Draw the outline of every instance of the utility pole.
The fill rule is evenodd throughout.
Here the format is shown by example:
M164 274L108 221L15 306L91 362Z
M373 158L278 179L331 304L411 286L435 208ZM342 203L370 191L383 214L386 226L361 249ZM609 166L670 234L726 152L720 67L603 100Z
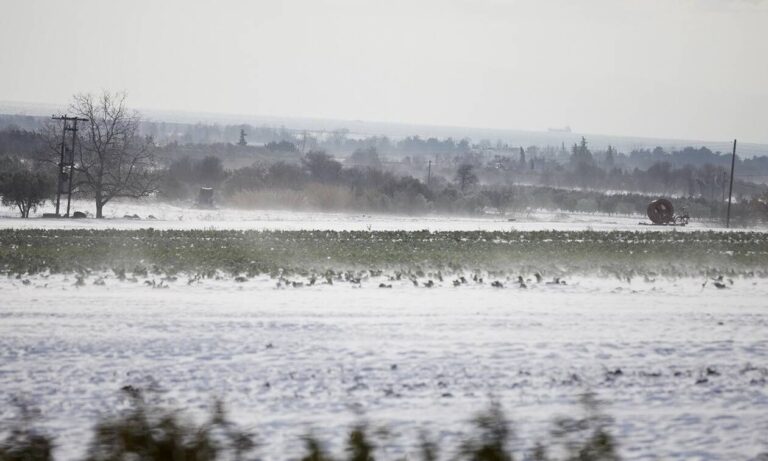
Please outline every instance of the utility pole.
M74 170L74 158L78 127L77 128L78 121L89 121L88 119L77 117L64 116L52 116L52 120L61 120L63 123L61 148L60 153L60 161L58 165L57 197L56 200L56 217L60 217L61 196L65 192L67 196L67 206L66 217L69 217L71 205L72 185ZM67 132L71 133L71 146L68 148L66 144Z
M730 220L730 214L732 198L733 182L734 175L735 161L736 150L737 140L734 138L733 147L732 163L731 167L730 180L729 190L727 211L726 222L726 227L729 228Z
M429 187L431 182L431 168L432 162L433 161L429 160L428 165L428 172L427 183L427 187Z
M60 217L60 202L62 187L62 182L64 174L64 166L66 143L66 129L67 125L66 118L64 118L64 128L62 132L62 137L60 153L60 162L58 163L57 182L57 187L56 204L55 213L56 217ZM52 116L52 119L61 119L54 116Z

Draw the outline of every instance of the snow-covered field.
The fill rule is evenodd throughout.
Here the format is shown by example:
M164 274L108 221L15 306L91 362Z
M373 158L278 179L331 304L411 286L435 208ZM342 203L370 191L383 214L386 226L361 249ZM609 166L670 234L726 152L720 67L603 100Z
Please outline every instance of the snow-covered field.
M58 459L71 459L80 455L96 416L118 407L119 389L125 385L161 388L158 399L194 412L205 410L215 396L224 397L236 419L257 430L265 459L281 459L300 450L299 436L309 431L336 442L358 413L392 430L392 436L382 444L389 459L412 451L416 428L426 428L449 445L467 426L467 420L494 396L504 404L526 446L547 431L553 415L574 413L578 395L590 389L609 404L606 411L617 419L614 429L626 459L674 459L729 460L748 459L768 449L768 313L768 284L759 279L736 279L730 288L720 289L693 279L624 282L591 278L568 280L568 285L531 284L528 289L479 286L416 288L407 280L382 290L373 279L354 289L350 284L281 289L267 276L243 283L209 280L190 285L182 279L161 290L112 278L77 289L65 274L0 280L0 390L2 401L13 395L24 395L42 409L46 427L59 436Z
M10 208L0 208L0 228L38 228L139 229L151 227L157 229L179 229L294 230L368 230L377 231L400 230L428 230L433 231L456 230L464 231L483 230L489 231L582 230L658 230L663 229L683 231L704 230L726 230L712 223L694 222L685 227L666 227L639 225L640 222L649 222L646 216L607 215L579 213L560 213L539 211L517 213L506 216L493 215L473 217L441 216L405 216L287 211L275 210L242 210L230 209L202 210L161 203L128 201L111 203L105 208L105 219L41 219L42 213L55 211L50 203L33 213L33 219L24 220L17 217L17 211ZM90 211L93 215L93 203L84 201L74 201L73 210ZM137 215L142 219L126 219L125 215L132 216Z
M264 274L239 283L231 278L169 281L154 289L150 275L136 282L118 280L114 274L89 274L83 287L76 287L73 273L0 278L0 402L21 395L42 409L42 423L57 439L57 459L79 459L95 420L121 407L119 388L128 385L157 390L157 400L201 416L217 396L226 400L236 421L252 426L260 438L260 455L275 460L299 454L299 436L311 432L338 445L347 425L363 416L392 430L389 439L379 441L388 460L413 452L418 429L427 429L447 446L455 446L469 419L495 397L505 406L525 447L546 435L553 417L576 412L579 395L594 390L617 422L613 428L625 459L747 460L768 449L768 285L762 278L737 278L720 289L700 278L610 280L583 276L567 279L567 285L529 282L526 290L507 280L503 290L470 282L454 288L449 279L432 288L372 276L357 284L316 285L290 289ZM0 228L155 229L376 230L659 230L637 224L644 218L550 213L519 214L509 217L414 217L271 211L197 210L160 204L127 202L108 206L105 219L17 219L11 209L0 210ZM13 408L0 405L0 420L8 418ZM678 230L712 229L699 222ZM91 203L77 202L75 209L90 209ZM136 213L142 220L123 218Z

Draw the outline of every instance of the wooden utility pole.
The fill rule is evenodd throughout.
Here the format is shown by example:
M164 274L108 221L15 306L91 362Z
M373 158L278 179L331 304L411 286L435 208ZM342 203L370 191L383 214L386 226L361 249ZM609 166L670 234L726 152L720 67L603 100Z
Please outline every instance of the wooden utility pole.
M432 162L433 161L429 160L428 165L428 172L427 183L427 187L431 186L430 185L431 179L431 168Z
M77 128L78 121L89 121L87 118L71 117L65 116L52 116L52 120L59 120L63 121L62 138L60 156L60 161L58 165L57 197L56 200L56 216L60 217L60 205L62 192L67 194L67 207L66 216L69 217L71 205L72 185L74 170L74 158L78 127ZM66 143L67 132L71 132L71 147L67 148Z
M733 180L734 176L735 160L737 140L735 138L733 144L732 164L731 166L730 181L728 199L727 213L726 220L726 227L729 228L730 222L730 213L732 200Z

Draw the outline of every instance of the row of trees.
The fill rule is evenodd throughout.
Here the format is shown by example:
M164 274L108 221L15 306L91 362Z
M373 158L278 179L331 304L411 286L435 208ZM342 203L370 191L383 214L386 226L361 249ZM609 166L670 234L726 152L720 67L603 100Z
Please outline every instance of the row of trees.
M635 150L626 156L610 146L605 150L592 152L584 139L570 149L534 146L514 148L504 145L493 147L483 144L457 143L450 139L438 140L431 138L424 140L414 136L399 141L395 144L414 154L388 161L379 158L381 138L372 137L360 140L360 146L346 156L345 165L385 168L398 174L418 174L426 176L430 167L435 174L450 177L459 165L469 163L475 166L482 182L488 184L518 183L570 188L594 188L600 190L627 190L673 194L704 194L713 198L717 191L722 192L727 181L726 173L730 159L728 155L712 152L706 148L688 148L669 153L658 147L652 150ZM183 158L198 159L211 155L221 158L229 168L247 166L258 160L269 163L280 161L299 161L307 145L284 140L267 142L264 146L249 146L244 136L238 143L194 144L180 144L176 142L160 145L155 142L155 158L163 165ZM17 129L0 131L0 155L7 154L32 156L44 149L45 137L38 133ZM737 182L736 189L746 193L750 182L768 181L768 156L748 159L736 158ZM325 150L337 156L341 153L337 150ZM739 179L746 173L747 179Z
M325 153L317 151L309 153L297 162L278 162L270 164L257 164L228 171L217 157L210 157L192 161L180 160L170 165L163 175L160 194L164 199L192 201L200 185L217 188L218 201L223 204L243 207L302 208L341 211L416 213L430 212L461 213L496 212L503 213L540 209L559 210L569 212L600 212L610 214L642 214L654 196L640 193L607 193L598 191L524 185L481 185L475 165L460 164L449 179L439 175L428 182L408 176L399 176L381 169L342 164ZM750 199L743 198L734 205L733 219L743 223L768 220L768 194ZM701 196L675 198L676 206L686 208L694 217L720 219L724 213L724 203Z
M566 166L569 162L573 150L565 145L547 145L548 139L542 138L543 145L529 145L524 148L500 141L460 139L411 136L397 140L382 136L358 137L343 129L328 131L312 131L292 130L282 127L238 125L194 124L142 121L138 124L140 136L150 136L158 147L158 157L195 154L189 146L198 145L197 150L215 150L217 155L257 154L264 147L271 151L293 152L306 152L312 150L324 150L338 156L346 156L357 150L372 148L384 155L399 159L406 157L462 156L471 153L481 153L489 159L496 157L516 157L520 149L528 159L538 163L555 162ZM635 149L628 153L619 152L611 147L593 152L597 165L608 171L615 167L625 171L649 169L654 164L668 162L676 169L688 165L696 167L707 165L726 167L730 166L730 152L715 152L705 147L691 147L670 151L660 147ZM34 146L34 139L35 131L46 121L41 116L0 115L0 140L0 154L17 153ZM736 170L768 176L768 156L759 156L751 158L737 158Z
M505 146L508 156L498 152L491 158L463 143L446 140L434 145L435 149L457 148L454 152L435 157L434 166L409 160L392 164L381 160L374 145L358 147L342 163L321 150L311 150L305 156L293 142L273 141L262 147L247 146L245 130L239 132L239 143L209 146L168 144L159 148L152 138L142 135L140 116L126 108L125 95L104 93L98 96L78 94L70 107L70 114L87 119L80 127L74 154L73 184L76 194L93 198L97 217L103 217L103 207L117 197L141 197L156 193L165 199L186 200L194 196L200 186L214 187L225 201L235 196L244 197L251 193L268 190L291 191L291 197L306 199L321 190L343 200L343 206L380 211L449 211L474 212L491 207L502 211L525 206L590 211L639 210L636 202L622 207L619 200L597 198L616 194L599 194L572 203L573 189L591 193L607 189L674 194L720 204L716 192L724 189L723 168L713 165L675 168L668 162L656 163L646 170L623 170L615 165L620 154L610 147L604 152L593 154L584 138L572 147L566 161L549 159L535 148L512 150ZM0 138L0 151L4 145L21 150L32 147L38 155L17 159L7 158L0 166L0 190L4 203L15 205L24 217L55 190L56 177L51 175L61 151L61 127L50 123L32 137L25 130L12 130ZM739 203L762 203L764 190L740 197ZM233 158L242 160L257 152L261 161L254 163L252 159L233 169ZM401 142L412 147L425 144L413 136ZM421 179L412 178L413 172L422 173L425 168L427 174ZM561 200L552 190L565 190ZM166 162L164 167L155 163L158 156ZM521 184L529 187L528 193L521 189Z
M582 138L581 142L573 146L565 161L554 161L543 157L530 156L528 151L521 149L513 155L497 155L488 161L476 155L458 160L474 165L482 183L488 185L506 185L515 184L538 185L568 189L587 189L606 192L627 191L678 196L702 196L712 200L722 199L728 185L729 178L727 168L711 164L696 166L688 164L677 166L669 161L655 163L646 169L627 169L616 166L616 158L620 155L610 146L606 151L594 153L589 149L586 139ZM737 176L734 183L734 190L737 196L749 198L763 194L766 189L764 185L741 179ZM436 171L449 175L454 167L446 165Z
M173 200L191 200L200 186L215 187L218 191L218 198L226 202L240 196L239 204L243 205L242 197L255 197L257 193L268 191L280 191L285 195L311 201L311 195L321 191L326 194L333 193L338 203L327 203L327 207L335 209L356 201L359 208L371 211L428 211L427 203L434 199L434 192L420 181L409 176L398 176L380 169L367 167L346 168L338 161L321 151L311 151L296 162L277 162L269 164L257 164L232 170L225 170L220 160L215 157L208 157L198 160L179 160L171 164L163 174L159 195L163 198ZM256 205L264 205L262 201L253 200ZM281 206L279 202L272 206Z

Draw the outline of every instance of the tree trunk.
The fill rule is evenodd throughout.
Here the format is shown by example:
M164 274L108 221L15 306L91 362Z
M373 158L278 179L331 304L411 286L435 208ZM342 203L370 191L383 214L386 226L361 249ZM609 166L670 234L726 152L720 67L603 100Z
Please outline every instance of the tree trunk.
M97 219L103 218L103 210L104 202L102 199L102 192L100 187L96 189L95 194L96 216Z

